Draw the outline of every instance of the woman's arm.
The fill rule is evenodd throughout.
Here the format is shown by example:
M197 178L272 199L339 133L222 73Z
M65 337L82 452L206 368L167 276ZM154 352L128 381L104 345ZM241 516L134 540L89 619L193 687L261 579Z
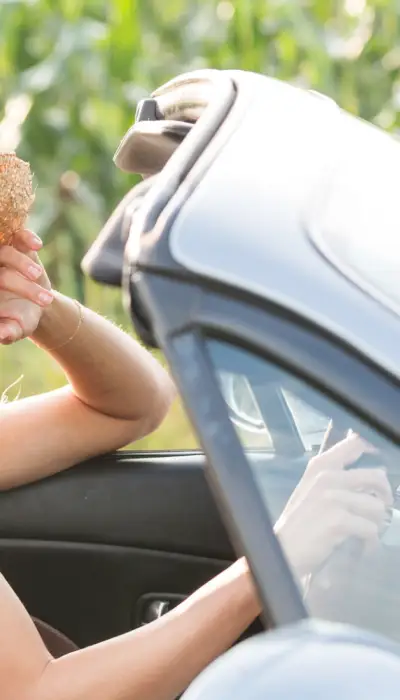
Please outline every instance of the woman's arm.
M149 433L157 427L167 413L174 396L174 388L169 376L153 357L132 338L101 317L87 309L83 309L82 316L76 302L54 292L54 301L43 313L37 329L32 336L32 340L50 353L63 369L70 384L61 390L0 405L0 488L6 488L38 479L59 471L92 456L116 449Z
M0 344L11 344L28 336L45 351L52 355L65 372L69 384L60 390L6 404L0 404L0 490L38 479L66 468L87 458L116 449L147 434L156 428L167 413L174 396L174 387L168 375L155 359L132 338L101 317L60 294L54 292L36 254L41 245L40 239L28 230L22 230L14 240L14 248L0 245ZM42 294L48 292L48 297L42 300Z
M144 700L172 700L184 690L201 670L233 643L259 613L259 605L251 577L244 560L240 560L202 588L174 610L156 621L135 631L55 660L50 657L24 608L3 579L0 583L0 682L2 700Z
M135 424L133 437L142 435L155 429L164 417L174 396L173 384L166 372L151 354L130 336L105 319L86 308L82 308L69 298L55 292L53 304L44 310L38 327L31 337L34 342L52 355L65 372L75 396L85 405L107 416L128 421Z

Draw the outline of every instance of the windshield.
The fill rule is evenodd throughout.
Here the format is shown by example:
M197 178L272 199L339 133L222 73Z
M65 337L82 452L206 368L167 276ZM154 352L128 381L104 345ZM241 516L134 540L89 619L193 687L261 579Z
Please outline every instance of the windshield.
M400 512L397 494L400 483L400 460L399 449L329 398L275 365L247 351L216 340L208 340L207 347L233 424L246 455L249 470L257 485L310 613L316 617L353 624L400 639Z
M314 213L314 220L308 222L308 227L316 244L329 259L349 278L387 306L400 313L400 208L398 202L398 188L400 168L400 142L392 137L371 125L343 114L343 119L346 127L345 134L349 141L349 147L343 149L346 155L335 173L334 179L321 209Z

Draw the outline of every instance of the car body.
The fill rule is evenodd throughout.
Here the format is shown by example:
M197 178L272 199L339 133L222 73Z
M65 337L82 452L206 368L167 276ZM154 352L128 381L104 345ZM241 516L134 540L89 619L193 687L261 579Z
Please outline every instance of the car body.
M361 699L374 700L379 697L391 700L396 698L400 668L397 645L380 638L355 629L324 623L308 621L254 637L236 646L209 666L192 684L183 696L185 700L230 700L244 697L248 700L277 699L294 700L301 698L319 698L348 700Z
M207 458L209 479L237 550L246 552L259 587L266 626L293 623L311 615L354 625L400 639L399 574L400 534L397 495L400 482L399 439L399 274L398 236L400 212L395 199L400 146L395 138L348 114L326 97L262 76L243 72L200 71L172 80L139 106L136 123L124 138L115 156L118 167L144 175L143 189L133 190L112 235L103 241L103 255L89 255L84 264L92 275L107 282L107 271L100 269L111 241L125 249L124 268L120 275L135 327L146 342L164 351ZM379 545L368 555L356 540L334 548L318 568L304 578L280 547L273 530L312 459L350 433L359 433L375 450L347 468L383 467L395 500L380 530ZM314 528L323 525L323 511Z

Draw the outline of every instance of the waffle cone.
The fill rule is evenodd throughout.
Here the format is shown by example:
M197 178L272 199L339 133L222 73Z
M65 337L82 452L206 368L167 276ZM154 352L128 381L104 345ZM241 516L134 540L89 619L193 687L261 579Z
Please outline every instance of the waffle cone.
M11 245L13 237L16 233L24 227L28 214L34 200L31 169L29 164L21 160L13 153L0 153L0 245Z

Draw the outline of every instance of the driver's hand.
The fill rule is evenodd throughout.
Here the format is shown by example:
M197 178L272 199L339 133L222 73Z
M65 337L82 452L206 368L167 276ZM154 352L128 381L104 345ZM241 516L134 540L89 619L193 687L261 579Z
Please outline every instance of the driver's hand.
M344 468L357 460L363 453L375 451L355 433L351 435L322 454L310 460L304 475L293 493L275 527L275 531L279 538L290 563L300 578L315 572L337 547L350 537L360 538L364 543L373 544L377 542L379 534L384 524L387 509L392 505L393 499L391 489L384 468L379 468L377 459L377 468L346 470Z

